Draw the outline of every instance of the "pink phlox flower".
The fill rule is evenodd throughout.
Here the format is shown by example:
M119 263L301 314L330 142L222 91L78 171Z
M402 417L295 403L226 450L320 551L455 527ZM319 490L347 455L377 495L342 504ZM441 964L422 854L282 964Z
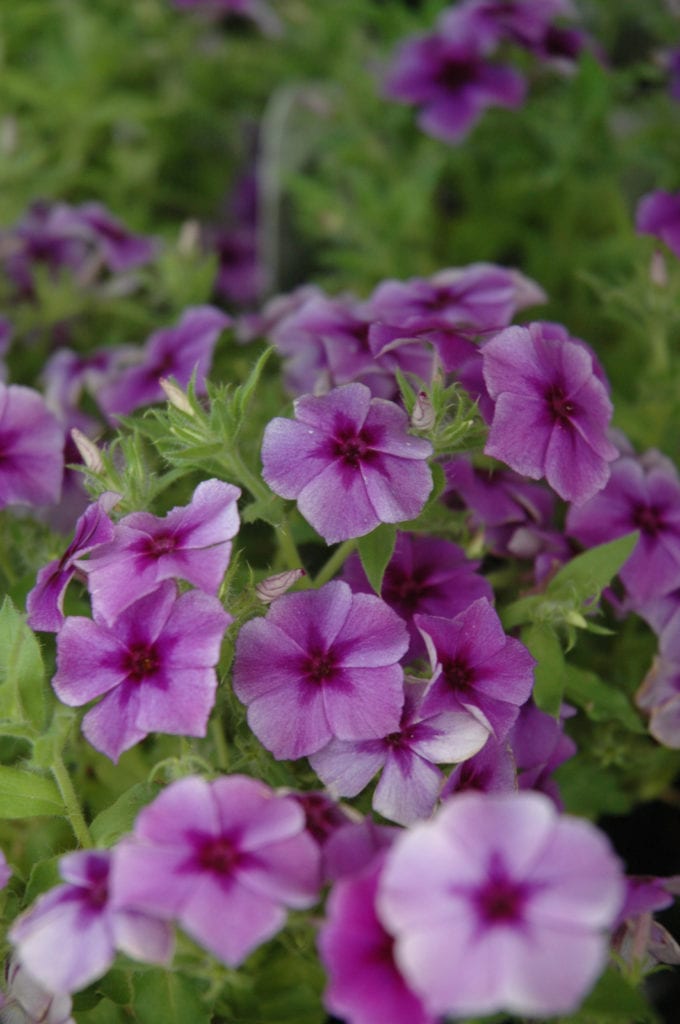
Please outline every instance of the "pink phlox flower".
M425 654L425 645L414 623L414 615L422 613L452 618L481 596L492 600L493 592L489 583L476 572L480 563L467 558L462 548L450 541L398 531L393 555L386 568L380 596L407 623L410 637L409 649L404 657L405 663ZM354 554L345 562L343 576L355 592L371 593L372 589L364 572L358 555Z
M115 904L111 875L112 860L117 854L112 851L94 850L71 853L60 860L60 870L64 883L41 896L31 908L14 922L8 934L20 963L48 992L69 993L83 988L106 972L113 962L117 948L135 959L155 963L167 963L172 956L173 938L167 923L145 912L122 910Z
M668 620L659 634L659 649L652 665L635 697L637 706L649 715L649 732L660 744L673 749L680 749L680 611L676 611Z
M680 192L671 193L663 190L657 190L643 196L639 201L636 211L635 222L636 230L640 233L652 235L665 243L675 256L680 258Z
M78 570L77 559L112 540L115 528L108 515L121 496L111 492L106 492L91 504L76 523L73 539L61 557L51 562L38 572L36 584L29 593L26 600L29 626L35 630L56 632L64 625L63 602L67 586Z
M103 698L83 718L83 732L91 744L114 761L151 732L204 737L217 686L216 670L223 634L231 619L216 598L195 590L178 596L175 582L164 581L156 590L129 605L112 624L80 617L68 617L57 637L57 671L51 684L60 700L70 706L82 706L99 697Z
M334 884L328 899L325 920L319 932L318 943L320 957L329 978L323 999L326 1009L351 1024L435 1024L434 1018L426 1012L420 1000L410 989L403 978L394 959L394 940L381 923L375 911L375 900L384 857L378 857L362 872L339 880Z
M72 1001L68 993L54 993L47 990L36 981L14 955L6 964L5 971L6 993L0 993L0 1010L3 1014L3 1020L9 1024L77 1024L71 1015Z
M276 417L266 427L262 449L263 477L273 491L283 497L296 499L301 513L328 544L368 534L381 522L394 523L417 518L432 488L432 476L426 460L433 453L429 441L408 434L408 420L405 412L392 402L371 397L370 390L363 384L355 383L340 387L321 397L305 396L295 402L295 421Z
M610 475L609 464L619 453L606 434L613 406L602 383L595 372L592 357L577 341L563 341L546 333L539 322L525 327L508 327L482 348L484 380L495 405L485 453L499 459L521 474L535 480L545 477L550 485L564 499L581 505L604 487Z
M516 792L518 788L516 763L508 740L499 741L493 735L489 734L485 744L478 753L454 767L440 794L442 801L454 794L472 790L491 793L505 793Z
M482 1016L500 1011L531 1018L565 1014L575 1010L606 964L608 950L607 931L615 923L625 892L621 867L605 836L586 820L559 816L552 802L541 793L496 794L464 793L448 799L432 821L417 824L400 837L388 852L376 899L378 917L395 940L394 957L409 986L421 997L428 1011L457 1017Z
M446 142L457 143L463 138L488 106L497 105L513 108L520 106L525 96L526 88L524 78L512 68L491 62L490 57L495 46L495 40L471 30L461 22L454 31L450 24L446 32L440 31L406 40L400 47L388 71L384 87L385 95L400 102L416 105L419 109L418 124L423 131Z
M338 829L354 820L353 813L339 804L326 793L318 791L293 791L283 794L291 797L301 806L305 814L305 822L307 831L316 841L320 847L324 846L330 836Z
M162 401L165 396L159 382L160 377L173 377L181 387L186 387L195 372L197 393L205 393L205 379L210 369L214 348L221 333L231 322L231 318L215 307L205 305L186 309L176 326L163 328L152 333L140 350L135 350L134 360L130 356L130 364L122 360L117 372L99 386L96 397L101 408L109 418L130 413L140 407Z
M12 505L42 506L57 502L60 498L64 467L64 431L38 391L18 385L0 384L0 508Z
M453 619L418 614L415 619L427 646L433 674L421 708L423 716L445 711L467 712L499 740L503 740L516 720L521 706L529 698L533 685L533 671L535 660L519 640L509 637L504 633L500 620L487 599L481 597Z
M157 244L153 239L134 234L108 211L104 205L98 202L87 202L75 207L59 203L54 209L52 224L54 230L63 232L66 237L81 238L98 254L102 261L112 273L120 273L136 268L148 262L157 254Z
M519 790L530 789L545 793L554 803L558 810L564 810L557 783L551 777L556 768L577 753L577 745L564 731L563 722L540 710L530 699L520 709L519 715L508 737L516 761ZM563 712L567 716L575 710L564 705Z
M569 509L566 521L566 532L588 548L638 530L640 539L619 573L633 608L643 605L680 587L680 482L676 469L669 460L658 462L624 456L613 464L609 481L605 488L580 507Z
M320 852L317 844L305 830L305 813L294 799L275 795L266 785L247 776L224 776L210 782L198 777L188 777L171 784L137 818L133 836L119 844L113 870L113 887L119 906L176 921L198 943L232 968L239 965L252 950L275 935L285 923L286 908L305 909L316 901L320 884Z
M248 707L248 723L259 740L279 759L299 758L317 752L334 737L347 740L379 738L398 728L404 698L402 682L403 674L399 661L408 645L406 627L397 614L375 595L354 594L343 581L333 581L316 590L286 594L272 603L266 617L251 620L242 627L237 639L233 675L234 694Z
M629 966L646 973L654 969L660 964L680 965L680 946L670 933L652 916L654 911L666 909L674 903L674 895L680 894L680 876L661 878L653 876L626 876L626 899L617 921L617 927L613 937L613 949Z
M216 595L230 560L232 540L239 528L237 501L241 493L239 487L212 478L197 485L189 505L175 507L162 518L141 511L124 516L116 526L110 543L97 549L88 560L75 563L87 576L95 616L110 623L132 603L155 589L162 581L175 578L186 580L207 594Z
M317 285L305 284L298 287L289 293L278 294L269 299L258 312L241 314L236 317L234 323L235 340L242 344L247 344L259 338L268 338L286 318L292 315L311 298L315 296L323 297L325 293Z
M406 685L404 709L398 729L376 740L362 741L333 740L310 758L310 764L334 796L353 797L363 790L379 770L381 774L372 799L372 808L384 817L399 824L408 825L432 813L444 781L444 775L437 765L460 762L476 753L484 744L488 736L488 729L465 711L441 711L428 715L423 714L421 708L426 683L412 682Z
M379 824L368 816L361 820L349 823L333 831L324 844L322 852L323 879L328 883L361 872L393 843L397 835L401 834L402 829L395 826Z

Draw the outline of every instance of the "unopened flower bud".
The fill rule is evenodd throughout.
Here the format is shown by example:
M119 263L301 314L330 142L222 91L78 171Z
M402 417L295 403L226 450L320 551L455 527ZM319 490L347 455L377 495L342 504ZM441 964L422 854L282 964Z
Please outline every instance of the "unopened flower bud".
M411 424L416 429L425 431L433 428L435 421L435 414L431 400L425 392L421 391L418 395L416 401L411 417Z
M194 416L195 412L190 403L186 395L181 388L168 378L160 378L159 383L169 403L179 410L190 416Z
M82 459L85 466L94 473L101 473L104 469L104 465L102 460L100 451L96 444L81 431L77 428L71 429L71 437Z
M299 569L286 571L267 578L256 585L255 590L258 597L262 603L267 604L286 593L299 579L306 575L305 569Z
M663 253L658 250L655 250L650 260L649 275L651 282L659 287L664 288L668 285L668 274L666 262Z
M192 256L198 251L200 244L200 223L195 219L187 219L181 226L177 243L177 249L183 256Z

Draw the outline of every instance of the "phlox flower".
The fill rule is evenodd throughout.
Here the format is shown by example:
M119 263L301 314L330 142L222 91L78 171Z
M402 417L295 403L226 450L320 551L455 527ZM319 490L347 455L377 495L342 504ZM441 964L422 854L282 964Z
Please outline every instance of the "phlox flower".
M433 449L427 440L409 435L407 415L395 403L371 397L370 390L364 384L354 383L337 388L322 397L304 396L295 402L295 421L276 417L266 427L262 449L263 477L273 491L285 498L295 498L302 515L329 544L367 534L382 522L393 523L416 518L421 511L432 488L432 476L426 461Z
M488 736L487 728L466 712L442 711L426 716L420 711L425 683L409 683L406 687L405 703L399 728L377 740L353 741L333 740L309 759L317 774L335 796L353 797L363 790L377 772L382 772L373 796L372 808L384 817L403 825L408 825L432 812L445 778L437 764L462 762L480 750Z
M26 604L29 626L35 630L57 632L64 623L63 602L66 589L77 570L76 560L101 545L111 541L114 535L114 526L107 514L121 497L111 492L106 492L90 505L76 523L73 540L61 557L51 562L38 572L36 584L27 596Z
M456 793L467 791L475 791L493 793L505 793L514 792L518 790L516 763L508 740L500 741L490 734L480 751L454 768L441 791L442 800Z
M172 954L173 942L172 933L165 922L143 912L122 910L114 901L111 877L112 852L104 850L74 852L60 859L60 870L64 883L42 895L31 908L14 922L9 933L19 962L37 982L50 992L65 993L79 990L106 972L114 960L116 948L136 959L156 963L167 963Z
M663 190L657 190L643 196L637 205L635 220L636 229L639 233L648 234L658 238L668 246L676 257L680 257L680 192L671 193Z
M33 389L17 385L0 384L0 508L10 505L24 504L35 506L47 505L58 501L61 492L64 464L63 456L64 432L54 415L48 409L41 395Z
M318 945L321 959L329 979L323 998L325 1007L348 1024L419 1024L434 1024L434 1019L425 1009L420 1000L409 988L400 973L393 956L394 940L381 923L375 911L375 901L384 855L374 859L369 867L358 873L337 881L333 886L327 902L326 918L319 932Z
M176 326L163 328L151 334L142 348L122 360L121 364L108 380L101 383L95 396L102 410L110 417L129 414L137 408L163 400L164 394L158 381L162 377L172 377L185 388L195 371L198 393L205 393L205 379L211 365L213 352L220 334L231 322L231 318L216 308L206 305L186 309Z
M680 612L676 611L668 620L659 635L659 649L651 667L636 695L636 702L639 708L649 715L649 732L660 744L673 749L680 749Z
M398 532L394 551L384 573L381 596L409 626L410 646L404 658L405 662L425 653L425 646L414 622L414 617L418 612L452 618L479 597L493 598L493 592L489 583L475 571L480 563L469 559L458 545L438 538ZM368 593L373 592L356 553L345 562L343 575L354 591Z
M0 1011L6 1024L72 1024L76 1024L71 1014L72 1001L68 993L55 993L47 991L34 979L16 957L12 957L7 963L5 969L6 993L0 993Z
M603 488L610 476L609 462L617 457L618 451L605 434L613 411L604 385L595 373L592 357L580 342L557 339L538 322L525 327L508 327L482 348L484 380L494 404L493 418L484 451L531 479L545 478L561 498L581 504Z
M525 646L518 640L507 636L495 611L486 599L480 598L453 619L427 615L417 615L415 621L423 636L429 653L433 674L420 714L427 715L443 711L466 711L500 740L504 739L519 714L519 708L529 697L533 684L533 668L535 661Z
M273 602L266 617L249 620L238 634L233 672L233 689L239 699L248 706L248 723L257 737L279 760L297 758L315 753L334 737L347 740L376 739L398 729L404 697L399 660L409 644L405 626L398 615L376 596L352 593L346 582L332 581L319 589L287 594Z
M539 793L501 794L464 793L450 798L431 821L413 826L388 851L376 902L379 919L395 939L394 955L398 967L430 1013L456 1017L481 1016L502 1011L533 1018L564 1014L576 1009L606 963L608 948L606 932L615 922L625 894L621 868L605 836L585 820L559 816L551 800Z
M158 249L153 239L134 234L108 211L104 205L98 202L87 202L75 207L62 203L55 205L52 220L52 227L54 231L63 233L65 237L81 238L91 246L111 272L120 273L133 269L150 261Z
M57 637L57 671L51 683L60 701L70 706L81 706L97 698L104 698L83 717L83 732L91 744L116 762L121 754L153 731L192 736L204 736L214 702L217 683L215 669L224 632L231 619L216 598L195 590L178 596L175 582L163 581L155 591L130 604L110 626L101 620L69 616Z
M619 576L625 587L632 606L637 607L671 592L680 586L680 479L671 461L624 456L613 464L609 481L605 488L580 507L569 509L566 522L566 532L588 548L638 530L639 538L630 556L619 571Z
M207 593L216 595L230 560L232 540L239 528L237 501L241 493L238 487L211 478L197 485L189 505L175 507L161 518L146 512L136 512L123 517L115 527L110 543L98 548L87 561L77 563L79 568L86 573L95 614L110 624L131 603L155 589L164 580L175 578L186 580Z
M320 884L320 853L317 844L306 831L303 808L290 797L277 796L265 784L247 777L233 774L209 782L199 777L188 777L169 785L136 819L133 836L118 844L112 883L119 905L178 922L193 939L229 966L236 967L255 948L278 932L285 922L287 908L307 908L315 902Z

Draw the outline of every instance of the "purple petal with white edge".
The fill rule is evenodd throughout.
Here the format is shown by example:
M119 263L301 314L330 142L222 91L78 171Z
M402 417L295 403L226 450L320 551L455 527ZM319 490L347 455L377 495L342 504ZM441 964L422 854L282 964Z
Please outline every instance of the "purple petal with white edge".
M321 693L309 694L306 689L299 687L294 690L281 689L253 701L248 708L247 720L250 727L260 741L277 759L295 759L315 753L330 740L333 733L329 723Z
M364 424L370 408L372 397L368 387L360 383L350 383L334 389L328 394L321 396L306 395L296 400L294 406L296 419L307 426L317 428L326 434L332 433L332 427L337 417L349 422L358 429Z
M258 895L242 887L239 883L233 884L226 890L220 879L205 875L195 886L191 896L185 903L180 914L180 924L193 939L227 965L233 967L238 966L252 950L277 933L285 923L286 913L284 909L269 899ZM229 926L225 928L225 920L229 920Z
M416 518L422 510L433 486L432 475L428 465L424 461L413 462L391 456L385 455L376 466L370 463L360 468L363 477L368 498L380 522L394 523Z
M112 926L116 948L136 960L160 964L168 964L172 958L174 947L174 930L166 923L139 912L120 910L112 915Z
M219 809L210 784L202 777L192 776L174 782L161 792L154 802L141 810L135 824L135 836L152 843L183 848L191 844L194 834L218 836L221 831Z
M410 745L422 757L434 763L444 764L457 763L473 756L485 745L489 736L489 731L469 714L444 711L415 724L410 731L414 734Z
M70 706L80 706L118 686L125 677L124 659L126 654L126 646L101 625L82 617L69 617L60 631L57 640L57 671L51 683L60 701Z
M397 664L374 668L353 668L348 678L349 694L346 686L341 687L330 685L322 687L322 697L327 719L333 734L339 739L351 740L378 739L392 732L398 731L404 698L403 687L403 670Z
M382 740L363 741L344 741L335 739L309 758L310 764L333 797L353 797L363 790L387 760L387 749Z
M444 780L444 776L439 769L413 752L405 750L390 751L390 752L375 790L372 803L373 809L388 819L402 825L407 826L431 814Z
M120 685L109 693L83 717L82 732L94 748L103 753L116 763L122 753L144 739L148 733L138 727L136 723L139 712L140 698L138 687L134 683Z
M368 493L365 472L362 466L359 471L343 468L335 463L331 463L298 493L298 507L300 512L326 542L330 544L365 535L373 530L381 520ZM408 472L412 469L409 463Z
M353 596L348 585L342 581L331 581L318 590L302 591L286 595L272 604L267 616L267 622L275 624L295 642L304 653L308 652L310 644L315 644L321 641L327 649L343 631L352 607Z
M376 667L400 660L408 648L408 634L405 624L389 606L376 596L369 594L353 594L350 610L337 638L334 649L342 665L347 668L362 667Z

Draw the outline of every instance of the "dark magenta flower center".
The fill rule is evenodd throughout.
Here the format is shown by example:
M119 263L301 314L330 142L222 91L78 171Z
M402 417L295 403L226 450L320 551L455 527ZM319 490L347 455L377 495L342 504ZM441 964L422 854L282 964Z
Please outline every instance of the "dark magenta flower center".
M304 663L303 668L303 673L307 681L317 684L322 684L332 678L335 674L337 670L337 660L332 650L330 651L321 651L315 651L310 653Z
M656 536L663 529L664 525L663 518L660 510L654 506L642 505L638 505L634 510L632 518L633 524L645 534L649 536Z
M198 855L198 862L201 868L223 876L231 875L242 859L242 853L228 837L206 839L201 846Z
M411 614L418 609L428 587L427 581L423 577L429 573L429 569L425 571L416 571L410 575L405 573L400 570L388 568L385 577L382 594L385 601L395 607Z
M129 679L135 682L140 682L157 671L161 660L154 645L140 644L133 644L128 650L124 662L124 669Z
M491 860L488 880L475 892L475 901L478 912L484 923L491 925L506 923L516 923L521 921L523 912L529 893L525 883L511 879L496 857Z
M159 557L175 550L178 545L178 539L176 535L172 534L165 534L161 533L149 539L145 549L145 553L154 557Z
M576 408L575 404L569 399L560 385L552 385L547 390L545 394L545 398L555 421L568 424Z
M356 469L362 463L374 460L376 454L372 447L373 438L370 432L364 428L358 431L352 427L337 430L331 443L331 450L333 457L339 460L346 466Z
M86 901L89 908L96 911L101 910L107 904L108 898L108 888L106 880L102 880L87 890Z
M457 657L455 658L443 658L441 662L443 675L446 682L453 690L463 692L472 690L474 686L474 672L463 658Z
M438 85L448 90L455 91L475 81L478 75L479 63L474 59L448 57L436 72L436 81Z

